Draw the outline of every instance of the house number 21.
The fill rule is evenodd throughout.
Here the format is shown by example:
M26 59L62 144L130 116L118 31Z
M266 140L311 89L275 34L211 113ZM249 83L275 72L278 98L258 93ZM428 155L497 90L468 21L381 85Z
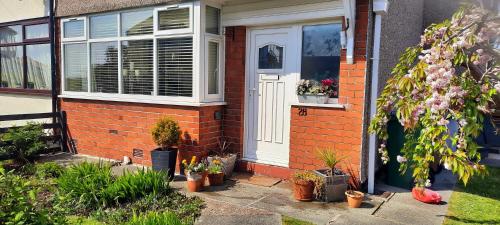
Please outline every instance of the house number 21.
M307 116L307 108L303 107L300 107L299 110L298 115L301 116Z

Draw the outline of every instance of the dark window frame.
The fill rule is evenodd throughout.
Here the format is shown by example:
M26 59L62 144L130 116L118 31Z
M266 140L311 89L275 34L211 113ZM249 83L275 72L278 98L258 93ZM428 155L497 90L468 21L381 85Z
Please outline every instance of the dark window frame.
M26 39L26 26L42 24L49 24L49 17L42 17L40 18L36 18L25 20L8 22L4 23L0 23L0 27L13 26L18 25L22 26L22 41L14 43L4 43L0 44L0 47L22 46L23 50L23 69L22 73L23 77L23 83L22 88L18 88L0 87L0 93L25 94L42 95L51 96L51 89L47 90L33 89L28 89L28 70L27 65L26 46L30 45L43 44L50 44L51 36L50 31L48 37L44 38ZM2 76L0 73L0 83ZM55 79L52 76L51 79ZM53 70L54 68L50 68Z

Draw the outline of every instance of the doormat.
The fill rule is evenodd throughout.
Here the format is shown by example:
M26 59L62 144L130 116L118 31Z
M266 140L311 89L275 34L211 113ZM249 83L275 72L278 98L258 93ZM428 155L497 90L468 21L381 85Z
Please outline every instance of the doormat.
M238 182L251 184L261 186L267 187L271 187L280 182L282 180L278 178L274 178L260 175L255 175L248 173L236 173L230 178L229 179L234 181L238 181Z

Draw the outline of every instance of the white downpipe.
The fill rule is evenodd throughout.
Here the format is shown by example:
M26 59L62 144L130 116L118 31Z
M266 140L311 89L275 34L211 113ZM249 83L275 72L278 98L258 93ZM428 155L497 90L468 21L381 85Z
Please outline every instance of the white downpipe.
M380 43L381 33L381 19L382 19L380 14L376 14L374 24L374 43L373 47L372 70L371 91L370 114L370 118L374 118L376 111L376 102L378 95L379 68ZM376 135L372 133L369 137L369 142L368 175L368 193L373 194L375 186L375 173L376 149Z

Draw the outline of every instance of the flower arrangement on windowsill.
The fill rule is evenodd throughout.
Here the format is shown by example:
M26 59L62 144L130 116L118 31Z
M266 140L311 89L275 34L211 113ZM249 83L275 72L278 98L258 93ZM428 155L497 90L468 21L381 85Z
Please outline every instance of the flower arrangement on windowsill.
M300 103L310 103L323 104L327 103L329 98L334 98L338 97L338 93L337 89L338 85L338 81L335 79L330 78L322 80L320 82L313 80L305 80L303 79L298 82L296 92L298 96Z

